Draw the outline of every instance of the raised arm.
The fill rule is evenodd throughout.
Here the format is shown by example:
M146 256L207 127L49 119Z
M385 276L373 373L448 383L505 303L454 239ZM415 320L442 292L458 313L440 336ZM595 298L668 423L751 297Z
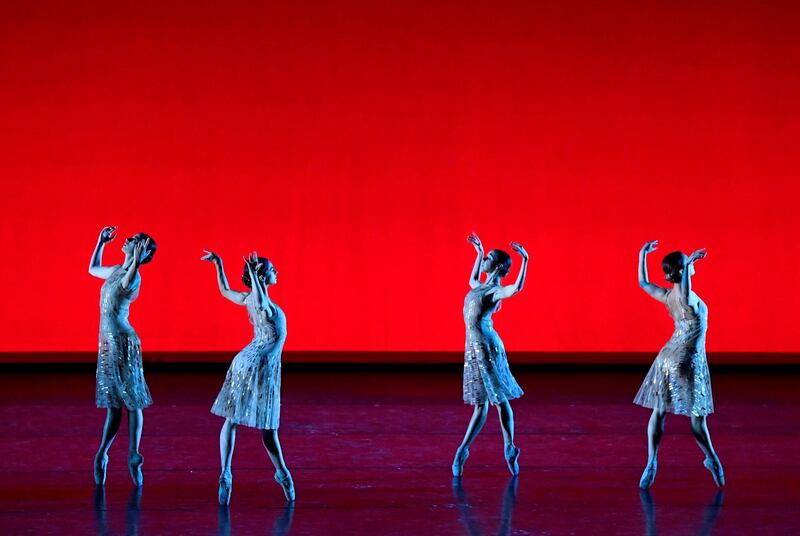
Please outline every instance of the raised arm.
M128 289L135 279L142 260L148 253L148 248L151 240L148 238L145 240L137 240L134 249L132 257L132 262L125 274L120 281L121 285L124 289Z
M481 284L480 279L481 265L484 255L484 250L481 242L477 234L473 232L469 235L467 239L474 247L477 254L469 280L469 284L471 288L475 288Z
M695 251L690 255L682 272L681 285L681 295L688 303L691 295L691 271L690 267L697 261L706 257L707 253L704 248Z
M116 266L102 266L102 257L105 244L113 240L116 236L116 226L109 226L103 228L100 233L98 240L91 258L88 271L90 275L103 279L107 279L113 272Z
M266 311L271 317L273 313L266 290L266 284L258 278L258 273L261 266L256 252L252 252L249 256L244 258L250 278L253 292L256 298L256 305L258 309Z
M667 289L658 286L649 282L646 259L648 254L657 249L658 241L656 240L645 243L639 252L638 273L639 286L652 297L658 301L665 302L667 294Z
M231 290L228 283L221 258L213 252L204 249L205 253L201 258L201 260L212 262L216 269L217 281L219 290L222 296L235 303L240 305L244 305L244 301L248 294L249 293Z
M503 286L494 293L494 301L497 301L509 298L522 290L524 285L529 260L529 256L527 252L521 244L515 242L511 242L512 250L518 253L522 258L522 262L516 282L512 285Z

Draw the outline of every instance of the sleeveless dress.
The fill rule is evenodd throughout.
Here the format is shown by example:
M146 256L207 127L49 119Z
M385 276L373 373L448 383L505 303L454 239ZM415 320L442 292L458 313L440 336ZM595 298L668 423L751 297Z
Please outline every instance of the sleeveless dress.
M119 265L105 281L101 288L99 344L96 374L96 406L103 408L118 408L125 407L130 410L139 410L151 405L153 401L144 377L140 339L128 320L130 303L138 297L141 279L138 273L127 289L122 287L121 280L127 271Z
M251 292L244 301L254 330L254 339L233 358L222 387L211 409L213 414L229 419L234 423L261 429L278 429L280 413L281 355L286 335L286 320L283 311L273 303L274 313L270 319L267 311L261 310L256 305L256 296Z
M497 288L479 284L466 295L463 312L466 331L465 358L463 380L463 399L466 404L476 405L488 402L494 405L522 396L523 392L510 371L503 343L493 326L491 315L498 310L499 303L492 303L489 293Z
M633 403L650 408L657 408L674 414L690 416L706 416L714 412L712 392L705 348L708 308L700 299L696 313L679 293L668 289L666 299L666 306L676 326L672 336L658 354L635 398Z

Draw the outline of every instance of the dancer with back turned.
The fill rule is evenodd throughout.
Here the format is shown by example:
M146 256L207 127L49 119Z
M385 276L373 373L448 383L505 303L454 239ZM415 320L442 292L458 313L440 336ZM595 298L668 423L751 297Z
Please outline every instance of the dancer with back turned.
M262 433L262 442L276 470L274 478L282 488L287 501L294 501L295 495L293 480L284 460L278 434L280 411L281 355L286 336L286 319L282 310L269 298L268 287L277 283L277 271L271 261L252 252L245 260L242 282L252 290L248 292L233 291L228 284L221 258L214 253L206 250L202 259L213 263L216 268L218 288L223 296L236 304L245 306L254 329L254 339L234 357L220 391L210 412L225 418L220 434L221 474L219 480L218 497L220 504L226 505L230 502L232 487L231 463L233 454L237 426L242 425L260 429Z
M721 463L712 445L705 417L714 411L713 400L705 347L708 310L706 305L692 289L691 277L695 274L694 263L706 257L706 249L700 249L687 256L678 250L663 257L662 266L666 280L672 284L672 288L665 288L652 284L648 278L646 259L648 254L657 249L658 241L651 241L644 244L639 253L638 276L640 287L652 297L665 304L675 324L674 333L658 354L635 398L634 403L652 409L648 430L648 461L640 480L640 488L646 489L653 485L657 470L657 453L663 433L666 413L688 416L691 420L691 430L705 457L703 464L711 473L717 486L724 487L725 479Z

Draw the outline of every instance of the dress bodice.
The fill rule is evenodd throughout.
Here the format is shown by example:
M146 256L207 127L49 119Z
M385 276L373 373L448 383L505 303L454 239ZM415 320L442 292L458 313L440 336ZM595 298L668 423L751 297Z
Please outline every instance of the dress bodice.
M675 328L672 338L678 341L683 345L700 351L704 351L707 326L708 310L706 304L698 297L698 304L696 310L688 304L686 300L679 293L669 289L666 299L666 306L674 322Z
M465 325L468 332L473 331L493 330L492 314L498 310L498 303L493 303L487 294L496 289L487 285L479 285L469 291L465 298L463 313Z
M130 325L128 320L130 303L138 297L141 280L141 276L137 273L134 279L127 289L122 287L121 280L128 271L119 265L104 282L101 289L100 305L101 313L101 329L129 329Z
M285 339L286 333L286 321L284 313L276 304L272 303L273 312L271 318L268 311L260 309L257 304L257 298L252 292L247 297L245 301L250 321L254 328L254 339L268 343L281 342Z

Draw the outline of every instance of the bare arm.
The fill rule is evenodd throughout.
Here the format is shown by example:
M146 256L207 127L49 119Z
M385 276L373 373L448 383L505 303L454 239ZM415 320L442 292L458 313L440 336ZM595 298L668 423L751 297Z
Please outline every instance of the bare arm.
M512 285L503 286L499 290L495 291L493 298L496 301L509 298L522 290L524 285L529 259L529 255L522 245L511 241L512 249L521 255L522 259L522 263L516 282Z
M644 244L639 253L638 272L639 286L653 298L661 302L665 302L668 291L664 288L651 283L648 277L646 258L649 253L657 249L658 240L655 240Z
M256 298L256 305L259 310L263 310L268 312L268 316L272 316L273 312L266 291L266 284L257 277L258 272L261 265L258 260L258 256L256 252L252 252L249 257L244 258L249 274L253 292Z
M88 271L92 276L103 279L107 279L113 272L116 266L102 266L102 257L105 244L109 242L115 238L116 227L109 226L102 229L95 248L91 258Z
M484 255L484 250L481 242L477 234L473 232L467 239L475 247L477 256L473 266L469 281L470 288L475 288L481 284L480 279L481 265Z
M211 251L204 250L206 254L200 260L205 260L213 263L216 269L217 281L219 290L223 297L239 305L243 305L248 293L231 290L228 283L221 258Z
M698 260L704 258L707 254L706 249L700 249L693 252L689 257L682 273L681 282L681 295L689 304L691 293L691 273L690 266L694 264Z

